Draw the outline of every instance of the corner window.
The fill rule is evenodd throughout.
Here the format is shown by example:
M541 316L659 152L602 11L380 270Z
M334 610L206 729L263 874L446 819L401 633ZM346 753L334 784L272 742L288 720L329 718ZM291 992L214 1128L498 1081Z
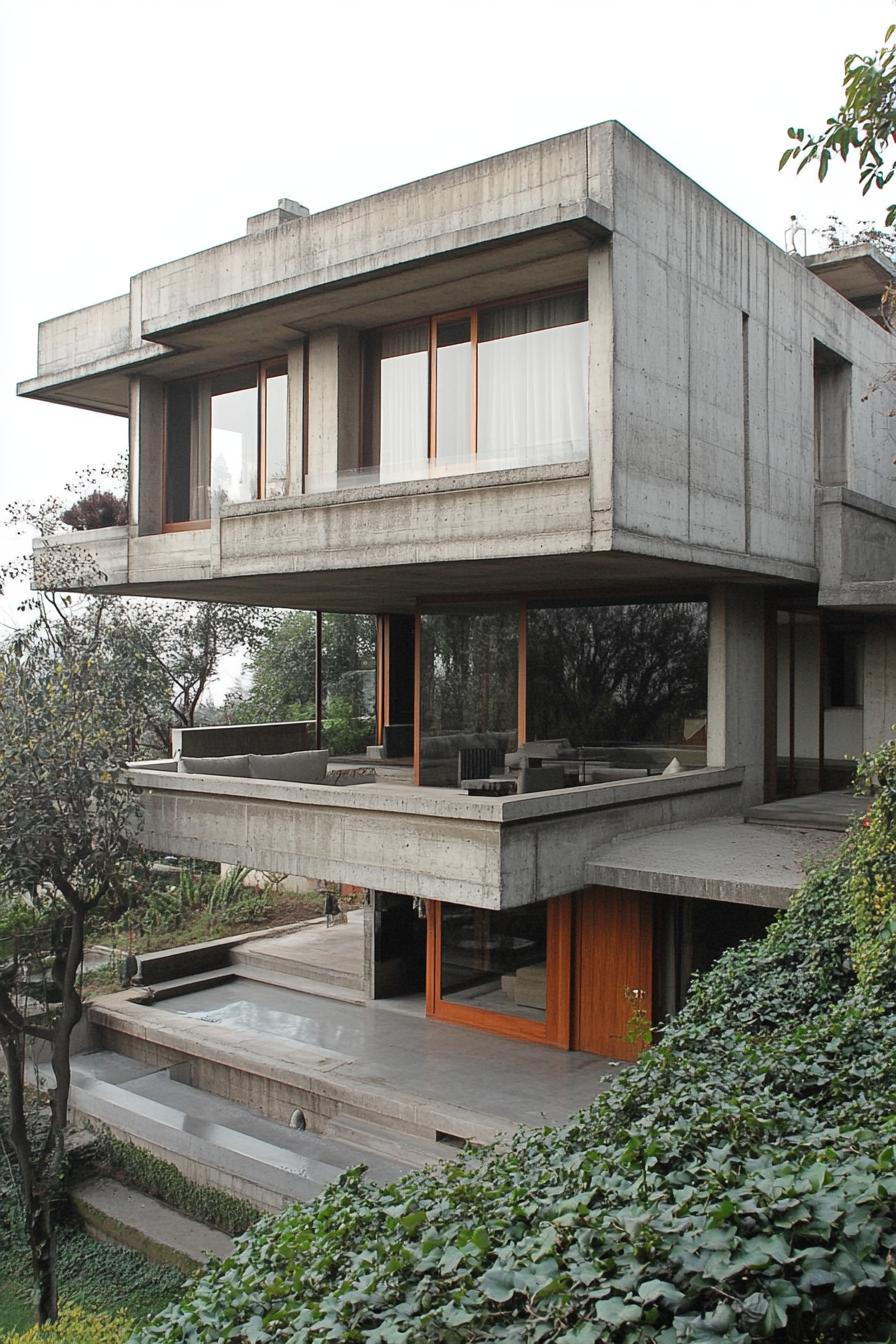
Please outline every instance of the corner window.
M167 389L165 439L165 526L176 527L208 520L213 493L224 504L285 495L288 481L288 431L287 380L285 359L269 363L247 366L188 382L170 384Z
M368 334L365 347L363 439L359 469L381 481L415 479L430 475L546 464L588 457L587 394L587 297L584 290L467 310Z

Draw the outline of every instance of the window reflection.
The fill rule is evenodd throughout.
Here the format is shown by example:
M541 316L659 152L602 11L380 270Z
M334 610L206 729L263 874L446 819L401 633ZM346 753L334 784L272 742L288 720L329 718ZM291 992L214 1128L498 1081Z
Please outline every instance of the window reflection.
M166 386L165 525L208 520L212 490L220 503L246 502L263 495L276 497L287 493L289 474L288 378L284 358L260 365L256 364ZM293 389L303 415L301 386Z
M376 618L365 614L326 612L322 615L321 671L323 694L323 711L321 729L321 744L337 756L350 756L363 753L368 745L374 742L376 733L375 705L376 695Z
M529 608L527 619L527 740L561 743L553 754L572 757L584 754L592 771L617 768L658 772L676 757L683 768L706 765L708 609L702 601Z
M257 378L255 369L216 376L210 383L211 413L211 487L222 502L243 502L257 496L258 423Z
M542 902L517 909L499 912L443 903L441 907L441 999L486 1011L544 1023L546 1014L547 903Z
M519 617L517 607L484 609L467 607L429 612L421 615L420 692L421 713L420 770L421 783L443 787L457 787L460 752L476 750L489 753L492 765L502 764L504 753L515 748L517 737L517 691L519 632ZM483 759L475 766L472 778L487 773ZM468 768L465 777L472 777Z

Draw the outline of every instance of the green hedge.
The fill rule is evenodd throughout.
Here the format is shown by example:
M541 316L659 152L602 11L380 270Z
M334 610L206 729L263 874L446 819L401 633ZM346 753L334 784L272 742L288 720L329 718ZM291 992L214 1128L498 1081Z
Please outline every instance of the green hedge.
M646 1344L743 1344L756 1338L817 1344L896 1340L896 886L889 877L896 863L896 749L872 763L882 786L868 824L856 824L837 862L813 876L763 940L732 950L695 986L687 1006L652 1049L589 1109L558 1130L521 1131L507 1151L494 1151L378 1189L351 1172L314 1202L258 1223L227 1262L214 1266L137 1338L143 1344L216 1344L219 1340L461 1344L465 1341Z
M184 1177L175 1166L125 1141L116 1138L108 1130L98 1130L91 1146L89 1161L94 1170L110 1175L198 1221L232 1235L244 1232L260 1217L258 1210L248 1202L209 1187L198 1185Z

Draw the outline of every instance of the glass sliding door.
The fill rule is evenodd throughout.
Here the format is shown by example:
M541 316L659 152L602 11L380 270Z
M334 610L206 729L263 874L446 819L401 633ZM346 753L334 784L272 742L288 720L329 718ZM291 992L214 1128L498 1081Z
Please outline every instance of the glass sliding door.
M513 909L499 911L442 902L427 903L427 1013L438 1019L520 1039L568 1047L570 1039L570 987L572 924L572 899L566 895Z
M864 630L860 620L828 619L818 611L786 609L776 612L776 797L784 798L849 787L857 758L862 754L864 734L863 687L864 675Z

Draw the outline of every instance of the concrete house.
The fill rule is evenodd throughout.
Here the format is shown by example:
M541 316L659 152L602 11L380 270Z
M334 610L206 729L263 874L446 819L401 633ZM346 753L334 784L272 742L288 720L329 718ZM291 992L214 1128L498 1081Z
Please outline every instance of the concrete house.
M896 344L874 315L891 263L864 245L810 258L784 253L618 124L606 122L313 215L292 200L248 220L246 236L139 273L124 294L40 325L37 373L20 394L129 417L130 524L57 540L95 557L97 590L369 615L377 623L376 720L370 751L336 761L317 754L321 721L180 734L173 760L134 765L151 848L365 888L363 993L372 999L404 998L430 1019L523 1042L625 1059L640 1048L631 1022L662 1018L680 1002L691 972L766 923L800 882L803 859L828 850L854 807L846 793L853 759L880 742L896 719L896 436L885 374L896 362Z

